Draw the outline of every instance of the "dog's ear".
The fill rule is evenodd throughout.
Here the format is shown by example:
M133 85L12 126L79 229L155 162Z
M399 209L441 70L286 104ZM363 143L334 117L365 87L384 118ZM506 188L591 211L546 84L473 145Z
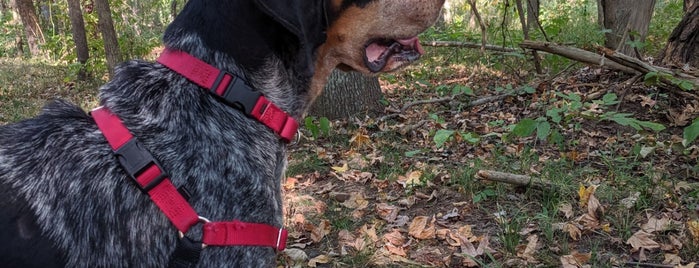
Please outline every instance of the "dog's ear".
M326 0L255 0L255 4L266 14L271 17L278 23L298 38L299 44L298 58L296 60L297 68L305 75L312 76L314 69L313 54L315 49L324 42L326 37L325 32L327 25L325 14L325 4Z

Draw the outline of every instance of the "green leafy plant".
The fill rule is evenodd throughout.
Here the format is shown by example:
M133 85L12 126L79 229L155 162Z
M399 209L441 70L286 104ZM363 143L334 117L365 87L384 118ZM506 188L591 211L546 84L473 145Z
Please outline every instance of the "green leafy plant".
M313 138L317 139L323 136L327 137L330 135L331 123L329 119L325 117L322 117L318 119L312 116L310 116L305 118L304 122L306 129L310 131Z
M692 124L684 129L683 136L683 142L682 142L685 147L687 147L695 141L699 135L699 117L694 120Z

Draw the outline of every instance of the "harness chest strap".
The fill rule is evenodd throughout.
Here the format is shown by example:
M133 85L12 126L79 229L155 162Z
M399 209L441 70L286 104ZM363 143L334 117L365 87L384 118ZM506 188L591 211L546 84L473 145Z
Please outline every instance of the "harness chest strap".
M226 104L236 107L243 111L246 115L251 116L267 126L280 136L285 142L289 142L295 135L299 126L296 120L267 99L259 92L247 85L244 80L237 76L218 69L182 51L177 51L166 48L156 61L178 73L199 86L208 89L210 93L222 98Z
M120 119L105 107L100 107L90 113L109 143L123 168L142 190L148 194L152 200L170 220L180 232L185 233L193 226L202 220L183 196L179 193L166 174L162 167L148 151L141 147L138 141L123 124ZM287 230L264 224L243 222L235 220L224 222L203 222L203 229L202 244L209 246L258 246L271 247L281 251L285 248L287 237Z

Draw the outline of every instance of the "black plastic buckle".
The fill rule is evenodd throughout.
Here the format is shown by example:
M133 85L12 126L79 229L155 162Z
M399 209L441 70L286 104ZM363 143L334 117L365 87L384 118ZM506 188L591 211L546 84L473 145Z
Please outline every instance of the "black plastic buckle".
M196 267L199 261L202 249L203 249L202 243L193 240L183 235L178 241L177 245L169 261L168 266L170 268L185 268Z
M114 152L118 160L129 176L139 186L141 190L147 193L162 182L168 176L159 163L155 159L152 154L142 147L136 138L132 138L127 142L116 150ZM147 185L143 186L137 180L138 176L152 165L156 165L160 171L160 175L154 179L150 181Z
M251 87L240 77L221 70L211 89L211 92L217 95L216 91L225 76L227 75L231 77L231 82L227 85L225 90L221 96L228 105L243 111L249 116L262 94Z

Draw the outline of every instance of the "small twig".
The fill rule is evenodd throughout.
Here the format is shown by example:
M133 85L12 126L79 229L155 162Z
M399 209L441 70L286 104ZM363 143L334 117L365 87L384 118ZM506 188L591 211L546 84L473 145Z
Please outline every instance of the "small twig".
M627 266L640 267L644 267L663 268L672 268L676 266L672 265L658 264L651 263L633 262L626 262L625 265Z
M399 131L401 135L405 135L421 127L430 122L430 120L422 120L417 123L413 125L407 126L399 130Z
M521 50L513 48L499 46L487 44L478 44L466 42L452 41L432 41L430 42L424 42L420 44L424 46L441 47L458 47L478 49L482 49L501 52L517 52Z
M405 105L398 111L392 109L391 111L395 113L384 116L378 119L379 123L380 122L397 117L404 113L410 108L417 105L430 104L446 102L452 101L457 97L463 95L463 94L457 94L450 97L436 98L438 99L421 100L408 103ZM482 105L493 102L501 100L512 95L510 94L505 94L501 95L491 96L481 98L470 102L466 104L466 108L476 106Z

